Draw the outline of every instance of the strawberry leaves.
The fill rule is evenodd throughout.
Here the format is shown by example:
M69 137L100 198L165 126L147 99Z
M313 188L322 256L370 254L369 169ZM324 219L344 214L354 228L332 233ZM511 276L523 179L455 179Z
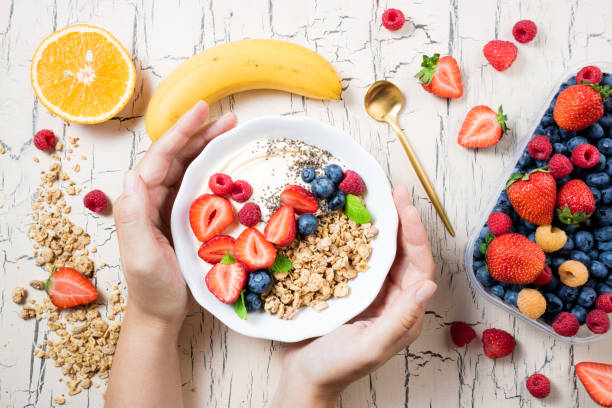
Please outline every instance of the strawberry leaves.
M438 62L440 55L438 52L431 57L426 56L428 55L423 55L423 59L421 64L422 70L417 73L414 77L419 79L420 83L427 85L430 85L433 79L433 77L436 71Z

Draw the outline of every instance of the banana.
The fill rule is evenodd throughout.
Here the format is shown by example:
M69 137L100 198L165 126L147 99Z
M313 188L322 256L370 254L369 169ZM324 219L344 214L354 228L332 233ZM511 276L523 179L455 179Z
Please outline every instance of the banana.
M312 98L328 100L340 98L341 88L340 78L330 63L318 54L304 47L285 41L265 39L249 39L219 45L201 52L181 64L162 81L150 100L146 114L145 122L147 133L154 141L173 125L175 121L199 100L205 100L209 105L226 96L239 92L256 89L270 89L290 92Z

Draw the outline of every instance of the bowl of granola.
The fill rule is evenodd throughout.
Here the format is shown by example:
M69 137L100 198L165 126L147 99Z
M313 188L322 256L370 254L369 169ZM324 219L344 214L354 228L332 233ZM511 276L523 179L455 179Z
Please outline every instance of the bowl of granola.
M213 140L187 169L172 210L171 229L178 261L185 280L197 302L233 330L248 336L288 342L294 342L328 333L362 312L376 298L395 257L398 220L388 179L378 162L347 134L340 130L308 118L262 117L243 124Z

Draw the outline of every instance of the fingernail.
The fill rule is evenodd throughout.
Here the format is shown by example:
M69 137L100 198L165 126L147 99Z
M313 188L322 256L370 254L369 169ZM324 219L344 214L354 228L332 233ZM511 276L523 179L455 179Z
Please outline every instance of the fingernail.
M135 171L128 171L124 174L123 193L125 195L130 195L135 194L137 190L138 176Z
M419 289L416 294L416 301L423 307L425 307L437 288L437 285L431 281L426 281Z

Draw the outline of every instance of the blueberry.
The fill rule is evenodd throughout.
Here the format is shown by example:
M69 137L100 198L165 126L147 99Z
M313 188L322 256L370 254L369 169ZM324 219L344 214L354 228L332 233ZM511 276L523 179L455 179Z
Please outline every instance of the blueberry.
M590 187L591 190L593 194L594 198L596 204L600 202L601 198L601 194L600 190L594 187Z
M599 283L596 287L596 289L599 295L608 293L612 293L612 286L611 286L606 283Z
M479 234L479 238L484 241L486 237L486 235L491 233L489 228L487 227L489 226L484 226L482 230L481 230Z
M578 288L572 287L567 286L563 284L562 283L560 287L557 291L557 294L559 298L563 300L565 302L573 302L576 298L578 294Z
M249 273L246 286L248 291L257 294L261 294L267 292L272 287L273 281L270 275L267 270L262 269Z
M608 268L612 268L612 252L606 251L600 253L599 260L601 262Z
M316 173L314 169L309 167L307 167L302 169L301 173L301 177L304 182L309 183L313 181L316 176Z
M605 226L595 230L593 234L596 241L611 241L612 239L612 226Z
M593 249L589 251L588 250L587 254L591 260L594 260L599 258L599 251L595 249Z
M583 307L579 305L575 305L571 310L570 313L572 313L577 319L580 325L584 324L586 320L587 310Z
M590 264L591 260L590 258L585 252L577 250L573 250L575 251L571 251L570 258L570 259L578 261L586 265Z
M559 297L552 293L545 293L544 296L546 300L547 304L546 311L550 313L557 313L561 311L563 307L563 303L561 299Z
M609 133L612 128L612 115L610 114L606 114L600 119L598 123L602 126L603 129Z
M557 186L560 187L568 182L572 179L570 176L567 176L561 179L557 180L556 179Z
M342 169L339 165L335 164L328 164L324 169L324 171L325 175L331 179L333 183L338 184L342 181L344 177L344 173Z
M586 283L581 287L584 288L586 287L595 289L598 282L593 279L591 279L589 278Z
M535 232L531 232L527 237L529 240L535 243Z
M600 153L599 160L597 165L593 167L594 170L599 171L604 171L606 168L607 160L606 156Z
M528 152L529 151L525 151L519 159L517 163L522 170L523 168L523 170L532 163L532 159Z
M607 173L603 172L599 172L597 173L593 173L589 174L586 178L586 184L590 186L599 187L605 187L610 185L610 177Z
M559 130L561 138L568 141L577 136L575 135L577 135L575 131L570 131L562 129ZM573 148L569 148L569 146L567 147L571 150L569 151L573 150Z
M476 278L482 285L486 287L490 287L496 283L496 281L489 272L486 266L478 269L475 274Z
M581 144L588 143L587 139L583 137L579 136L575 136L568 140L566 145L570 153L571 152L575 149L574 148Z
M606 278L605 284L612 287L612 274L609 274L607 280Z
M575 76L573 76L569 78L565 83L568 87L571 86L576 85L577 83Z
M603 127L598 123L596 123L591 126L585 130L586 137L590 139L599 139L603 138L605 133Z
M597 243L597 247L599 250L600 251L608 251L612 252L612 241L608 241L606 242L599 242Z
M578 230L578 226L566 225L563 226L563 227L567 234L571 234L572 235Z
M326 177L317 177L312 181L311 186L311 190L313 194L317 197L322 198L327 198L331 196L334 192L336 188L334 184L330 178Z
M259 295L255 293L247 293L244 300L247 312L252 312L256 311L260 309L262 305L262 301Z
M517 306L518 293L515 291L509 290L504 294L504 298L503 296L505 302L510 305Z
M563 308L564 310L565 311L570 312L571 310L575 305L576 304L572 302L569 302L565 303Z
M559 266L566 261L566 259L557 257L553 258L552 259L551 266L554 270L558 269Z
M602 207L597 208L594 214L593 215L593 219L595 220L596 224L603 226L608 226L612 225L612 210L611 208L606 206L602 206Z
M316 230L318 226L318 221L317 217L312 214L303 214L298 217L297 224L297 229L300 235L305 236L313 234Z
M510 207L511 205L509 200L507 196L507 193L504 189L498 198L497 204L500 205L504 205Z
M568 236L565 245L559 251L559 253L568 253L574 249L574 242L571 236Z
M545 323L551 326L557 318L558 317L558 313L545 313L542 317Z
M553 144L562 142L561 141L561 136L559 130L556 126L550 126L544 130L544 134L548 136L550 141ZM538 134L534 135L535 136Z
M604 171L607 174L612 177L612 160L606 162L606 167L605 165Z
M586 252L593 248L594 240L593 236L590 232L586 231L580 231L575 234L574 238L575 247L578 249Z
M498 282L498 285L505 289L507 289L511 288L512 285L508 283L502 282Z
M340 190L337 190L328 201L328 205L329 209L333 211L338 210L344 207L346 199L345 197L345 193Z
M598 141L597 146L598 150L602 153L606 155L612 155L612 139L608 138L603 138Z
M518 225L516 228L516 233L520 234L521 235L526 236L531 232L523 225Z
M577 303L582 306L586 307L590 307L595 301L597 297L597 292L593 289L589 287L582 287L580 290L577 300Z
M560 283L560 282L559 278L555 275L553 275L550 281L542 287L545 291L547 291L552 292L556 290Z
M482 242L482 241L479 240L475 242L474 246L473 255L474 259L478 260L483 258L484 255L480 252L480 248L479 247Z
M537 168L541 168L548 165L548 161L546 160L536 160L535 163Z
M550 267L552 264L552 259L547 255L546 254L545 260L545 264Z
M561 154L566 155L568 152L568 150L565 144L561 143L554 143L553 146L553 153L556 154Z
M531 231L535 231L538 227L538 225L533 224L525 220L522 220L522 225L524 225L525 226L527 230Z
M612 203L612 187L606 187L601 190L601 202L604 204L608 204Z
M501 298L503 297L505 293L505 289L499 284L497 285L495 285L490 288L491 293Z
M606 73L603 73L602 75L602 79L600 83L600 85L607 85L611 87L612 87L612 76Z
M548 127L552 125L555 125L555 121L553 115L550 113L546 113L542 118L540 124L541 126Z
M591 276L597 279L605 279L608 274L608 271L605 265L599 261L595 260L591 263L589 270Z
M485 265L484 261L474 261L473 263L473 267L474 271L475 271Z

